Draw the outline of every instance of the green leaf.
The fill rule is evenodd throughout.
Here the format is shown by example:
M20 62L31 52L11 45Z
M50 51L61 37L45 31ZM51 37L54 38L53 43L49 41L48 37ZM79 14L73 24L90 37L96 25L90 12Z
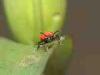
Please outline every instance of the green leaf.
M37 19L34 18L36 18L35 15L35 9L32 8L35 8L33 4L33 0L4 0L5 11L8 19L10 29L11 29L15 39L20 42L25 43L32 44L33 40L33 38L35 35L36 37L38 33L39 35L39 31L42 29L40 29L40 25L36 23ZM35 31L36 30L38 31Z
M0 74L3 75L41 75L44 71L45 69L48 70L49 70L49 68L45 68L49 59L50 57L54 57L54 61L57 54L58 55L56 60L57 60L52 66L56 64L57 67L57 65L59 66L58 62L58 58L59 60L60 58L59 63L61 63L61 65L64 63L66 63L65 58L69 58L72 53L72 41L70 37L67 37L65 42L67 42L63 44L65 45L59 46L60 47L57 53L57 49L56 52L54 52L56 47L58 47L58 45L54 44L52 48L51 48L47 51L45 51L45 50L41 48L38 50L37 51L36 46L32 45L26 45L14 42L8 39L2 38L0 38ZM55 53L54 54L54 55L51 54ZM51 44L53 44L52 42ZM66 65L68 65L67 63ZM49 72L51 72L50 70ZM62 67L63 69L63 66Z

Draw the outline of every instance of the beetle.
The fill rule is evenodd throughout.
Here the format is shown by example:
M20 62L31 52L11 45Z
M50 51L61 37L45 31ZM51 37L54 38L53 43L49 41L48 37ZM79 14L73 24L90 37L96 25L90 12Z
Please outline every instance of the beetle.
M52 42L56 40L60 40L60 32L58 31L54 32L48 32L42 33L41 31L41 34L39 38L40 38L40 41L38 43L38 47L36 48L40 48L41 45L44 45L48 43Z

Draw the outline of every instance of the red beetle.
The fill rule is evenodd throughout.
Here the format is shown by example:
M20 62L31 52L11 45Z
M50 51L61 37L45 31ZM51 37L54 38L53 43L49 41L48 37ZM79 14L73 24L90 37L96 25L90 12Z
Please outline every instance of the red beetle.
M60 39L59 31L55 31L57 32L49 32L41 33L40 38L40 42L38 42L38 47L39 49L40 45L45 45L43 44L49 43L53 41L58 39L59 41Z
M40 40L42 41L46 40L46 39L54 36L54 33L52 32L44 32L46 33L42 33L40 36Z

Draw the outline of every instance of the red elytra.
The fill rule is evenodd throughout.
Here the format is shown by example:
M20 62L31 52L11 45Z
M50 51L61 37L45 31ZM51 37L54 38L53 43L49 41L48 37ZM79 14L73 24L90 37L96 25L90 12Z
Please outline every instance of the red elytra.
M44 34L45 36L50 37L54 35L54 33L52 32L45 32Z
M42 41L49 37L51 37L55 34L52 32L45 32L45 33L40 35L40 40L42 40Z
M43 34L41 35L40 36L40 40L42 40L42 41L46 39L47 37Z

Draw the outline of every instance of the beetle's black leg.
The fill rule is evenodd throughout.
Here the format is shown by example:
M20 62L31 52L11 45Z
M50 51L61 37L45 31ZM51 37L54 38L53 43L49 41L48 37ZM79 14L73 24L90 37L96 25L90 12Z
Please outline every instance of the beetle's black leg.
M42 41L38 42L37 50L39 47L40 49L40 45L43 45L43 41Z
M48 42L44 41L46 42L42 41L38 42L38 44L37 49L39 49L42 44L45 49L45 51L47 51L47 47L44 45Z
M56 31L56 32L53 33L55 34L60 33L58 32L60 31Z
M42 32L40 32L40 34L45 34Z
M37 50L38 49L40 48L40 42L38 42Z
M59 45L60 43L60 36L58 35L56 35L56 39L58 42Z
M56 31L54 35L54 39L57 40L58 44L61 44L61 40L60 42L61 37L61 33L58 31Z

